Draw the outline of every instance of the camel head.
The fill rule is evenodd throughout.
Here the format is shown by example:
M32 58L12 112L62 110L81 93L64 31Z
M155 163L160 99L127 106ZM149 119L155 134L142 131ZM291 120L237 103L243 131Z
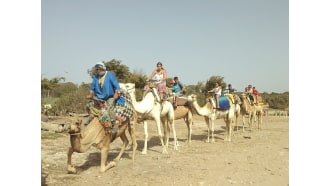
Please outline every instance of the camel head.
M134 93L135 91L135 84L133 83L119 83L120 85L121 91L123 91L129 93Z
M70 124L69 129L69 133L72 134L79 133L81 129L82 120L78 118L71 120L69 126Z
M197 100L197 95L193 94L192 94L188 96L187 97L188 102L193 102Z

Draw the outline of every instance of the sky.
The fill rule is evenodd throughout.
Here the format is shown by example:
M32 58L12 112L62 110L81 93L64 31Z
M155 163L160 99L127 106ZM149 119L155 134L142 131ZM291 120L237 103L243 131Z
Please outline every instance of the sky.
M247 85L252 84L261 92L273 92L280 93L289 91L289 0L283 0L178 0L141 0L137 1L129 0L118 1L108 0L98 0L94 1L86 0L41 0L41 78L65 77L66 82L72 82L76 84L92 82L87 70L100 61L108 61L115 59L127 66L131 72L141 72L148 76L156 67L156 62L162 62L168 77L178 76L181 82L187 85L194 85L200 82L206 82L211 76L222 76L227 84L231 83L238 91L243 91Z

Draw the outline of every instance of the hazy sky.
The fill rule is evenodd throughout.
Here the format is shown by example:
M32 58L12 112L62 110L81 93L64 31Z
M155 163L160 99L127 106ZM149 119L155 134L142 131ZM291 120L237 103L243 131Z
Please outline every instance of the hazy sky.
M204 82L212 76L223 76L226 83L232 83L235 88L241 91L249 84L255 85L260 92L276 92L281 93L289 90L289 0L169 0L165 1L155 0L123 1L103 0L41 0L41 76L50 79L59 76L65 77L67 82L73 82L79 84L83 82L90 83L91 79L87 73L87 69L91 68L96 63L100 61L120 60L124 64L128 66L131 72L138 71L148 75L155 69L158 61L162 62L168 73L168 77L178 76L184 84L189 85Z

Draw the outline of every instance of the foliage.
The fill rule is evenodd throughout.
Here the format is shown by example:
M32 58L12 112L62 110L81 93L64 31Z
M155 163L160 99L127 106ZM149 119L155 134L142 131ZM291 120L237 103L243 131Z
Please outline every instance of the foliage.
M46 78L43 78L41 81L41 93L42 97L56 96L54 95L53 94L53 90L57 87L61 80L65 81L65 78L63 77L57 77L50 79L50 80Z
M213 89L215 87L215 83L218 82L221 86L223 90L224 90L224 89L226 86L226 84L223 79L224 79L224 77L218 76L212 76L209 78L210 79L206 81L206 83L204 91L205 92L207 93L207 91Z
M269 108L276 109L284 109L289 108L289 92L286 92L281 94L277 93L270 93L272 94L264 93L260 94L265 102L268 104L269 104Z
M60 83L62 80L65 81L65 77L56 77L50 80L45 78L41 80L41 104L52 104L52 109L50 110L50 114L59 115L63 115L71 112L82 113L86 113L86 105L88 100L85 98L89 91L90 84L83 83L79 86L69 82ZM137 101L142 100L143 90L147 77L144 73L136 71L130 72L129 68L118 60L113 59L104 63L107 69L115 74L119 82L124 83L130 82L131 83L135 83L136 91L136 97ZM195 85L184 85L187 87L185 96L196 94L198 104L203 105L206 103L206 98L213 95L207 92L215 87L215 82L219 82L224 90L228 84L224 81L224 77L218 76L212 76L205 82L199 82ZM281 93L272 93L270 94L266 93L260 93L265 103L269 105L270 108L279 109L284 109L289 107L289 92ZM87 70L87 72L91 77L95 72L94 66ZM171 78L168 78L167 81L168 83Z

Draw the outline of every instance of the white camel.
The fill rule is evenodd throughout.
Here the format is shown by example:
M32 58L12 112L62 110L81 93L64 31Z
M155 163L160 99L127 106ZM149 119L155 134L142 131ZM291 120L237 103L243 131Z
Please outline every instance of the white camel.
M208 134L207 141L205 142L210 142L210 131L211 133L211 142L213 143L215 142L214 137L214 121L218 118L224 118L225 124L226 122L225 136L224 140L227 141L231 141L232 132L232 128L231 125L234 119L235 111L235 107L231 105L228 110L220 110L214 109L215 107L215 102L213 98L208 98L208 100L206 104L202 107L199 106L197 102L197 96L193 94L188 97L189 102L190 101L191 101L198 115L204 116L204 118L208 128Z
M232 124L233 130L234 132L235 130L234 131L235 127L237 132L238 130L238 123L239 117L241 114L241 107L239 103L240 101L239 102L235 100L234 96L237 96L232 94L231 95L229 93L223 94L226 96L230 96L232 98L228 100L234 102L233 105L235 109L234 110L234 120L232 120L233 126Z
M166 143L164 145L163 137L160 124L162 122L164 128L168 128L164 125L168 125L172 126L174 141L174 149L176 150L178 149L177 144L177 140L176 133L174 125L174 110L170 102L164 100L162 104L157 101L157 93L155 96L156 91L152 92L152 91L147 92L144 97L142 101L137 102L135 95L135 83L128 83L122 84L121 82L121 88L126 89L127 93L131 96L132 102L134 109L143 119L145 138L144 147L141 154L147 154L148 129L147 120L154 119L157 126L158 135L160 139L163 149L163 154L167 154L168 143L168 139L166 139ZM150 89L153 90L155 89Z

